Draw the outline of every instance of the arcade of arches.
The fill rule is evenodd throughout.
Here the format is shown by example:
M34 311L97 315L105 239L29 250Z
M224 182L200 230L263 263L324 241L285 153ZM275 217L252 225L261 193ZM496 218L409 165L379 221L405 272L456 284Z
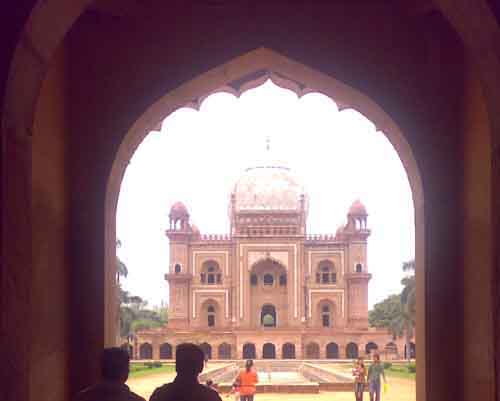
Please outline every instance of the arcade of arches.
M0 348L4 369L0 369L3 400L70 400L75 392L99 378L99 354L103 347L115 343L116 308L114 287L115 213L121 178L128 160L144 136L174 110L191 103L196 109L201 98L221 88L239 94L247 82L266 71L297 81L298 92L310 88L332 97L341 105L359 110L389 137L407 170L415 204L418 314L417 331L417 400L422 401L500 400L500 353L499 282L500 168L500 35L498 2L486 0L383 1L293 2L284 7L278 2L197 2L194 8L189 2L76 0L5 0L1 7L0 83L2 150L1 165L2 261L0 265ZM318 351L342 356L342 344L320 343ZM172 149L186 154L186 167L200 168L187 149ZM363 352L367 344L353 342L352 351ZM275 355L280 356L285 344L274 344ZM263 352L259 347L245 346L247 353ZM222 344L210 344L213 353Z

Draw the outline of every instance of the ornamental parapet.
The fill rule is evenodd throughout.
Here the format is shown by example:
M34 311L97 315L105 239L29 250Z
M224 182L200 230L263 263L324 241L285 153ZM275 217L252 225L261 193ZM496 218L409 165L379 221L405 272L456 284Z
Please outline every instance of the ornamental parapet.
M201 234L200 236L200 240L203 241L209 241L213 242L218 241L231 241L232 239L230 234Z
M310 234L306 236L306 241L312 242L323 241L337 241L338 239L338 237L334 234Z

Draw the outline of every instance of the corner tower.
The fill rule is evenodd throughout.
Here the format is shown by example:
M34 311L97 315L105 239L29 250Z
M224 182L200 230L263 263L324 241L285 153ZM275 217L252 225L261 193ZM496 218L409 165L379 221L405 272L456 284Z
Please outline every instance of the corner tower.
M169 215L169 229L165 232L169 240L170 254L169 269L165 277L169 284L169 327L176 328L187 328L189 324L189 293L192 274L189 264L189 245L193 230L189 222L189 214L185 205L180 202L176 202L171 208Z
M360 200L356 200L350 207L347 217L347 223L343 231L346 241L347 252L346 281L348 301L348 318L347 325L354 328L361 329L368 329L368 285L371 275L368 271L367 262L367 239L371 232L367 227L367 219L368 215L365 207Z

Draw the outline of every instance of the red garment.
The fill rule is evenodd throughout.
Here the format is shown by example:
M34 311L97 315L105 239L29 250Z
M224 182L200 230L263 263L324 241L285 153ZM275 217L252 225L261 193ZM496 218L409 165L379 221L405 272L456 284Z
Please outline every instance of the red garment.
M258 377L256 372L252 370L248 371L244 370L239 373L238 378L240 385L239 389L240 391L240 395L250 395L255 394L256 390L256 385L258 382Z

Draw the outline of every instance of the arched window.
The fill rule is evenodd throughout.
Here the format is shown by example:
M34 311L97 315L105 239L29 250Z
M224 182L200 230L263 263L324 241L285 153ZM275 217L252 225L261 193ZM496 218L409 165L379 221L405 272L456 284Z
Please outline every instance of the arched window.
M168 343L165 343L160 346L160 359L172 359L173 354L172 350L172 346Z
M320 357L320 349L318 344L313 342L306 345L306 358L311 359L319 359Z
M276 327L276 308L272 305L267 304L262 307L261 312L261 325L265 327Z
M250 343L247 343L243 345L243 350L242 355L243 359L256 359L256 348L254 344Z
M231 348L230 344L226 343L223 343L219 345L218 350L218 358L221 359L231 359Z
M326 349L326 357L329 359L335 359L339 358L339 349L337 344L332 342L332 343L327 344Z
M272 286L274 283L274 278L272 274L266 273L263 278L263 282L265 286Z
M287 284L287 277L286 273L284 273L279 276L279 285L282 286L286 286Z
M378 350L378 345L372 342L368 342L365 347L365 353L368 355L372 353L374 351Z
M250 278L250 282L251 286L257 286L258 282L258 276L255 274L251 274Z
M222 272L217 262L211 260L203 263L202 268L200 274L200 282L203 284L213 285L218 284L222 284Z
M181 265L179 264L175 264L174 269L175 273L177 274L181 273Z
M284 343L282 347L282 359L294 359L296 358L295 349L295 345L291 343Z
M318 269L316 275L316 282L323 284L336 284L337 280L336 270L334 264L329 260L322 260L318 265Z
M322 308L322 326L325 327L330 327L331 322L330 319L330 308L328 305L324 305Z
M139 350L139 355L140 359L152 359L152 345L148 343L144 343L140 345Z
M348 343L346 347L346 358L350 359L354 359L358 358L358 345L354 343Z
M275 359L276 357L276 352L275 345L271 343L265 343L263 346L262 358L265 359Z
M358 263L358 265L357 263L355 269L357 273L362 273L363 269L363 268L362 264Z
M216 318L216 313L215 308L213 305L209 305L207 308L207 323L208 327L213 327L215 326Z

